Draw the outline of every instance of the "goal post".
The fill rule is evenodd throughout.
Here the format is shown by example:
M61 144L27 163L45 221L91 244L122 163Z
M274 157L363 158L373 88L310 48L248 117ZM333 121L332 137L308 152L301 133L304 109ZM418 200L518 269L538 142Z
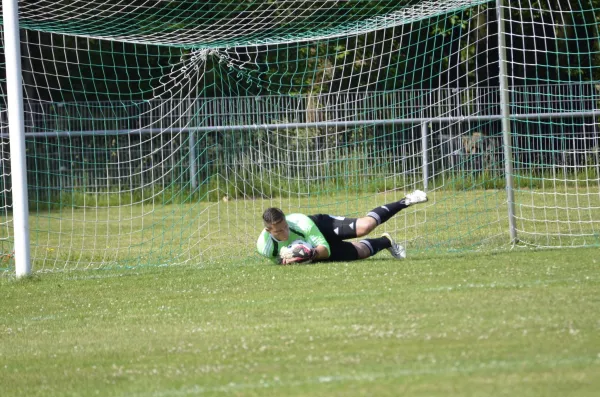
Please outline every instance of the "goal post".
M514 190L513 167L512 142L510 111L509 91L506 54L505 23L504 10L504 0L496 0L496 6L498 29L498 49L499 57L498 61L499 69L500 106L502 118L503 153L504 157L507 199L509 231L511 241L514 245L518 239L515 221L515 205Z
M358 217L415 189L426 189L431 199L425 204L406 209L380 227L406 246L409 256L437 252L489 251L520 247L583 247L600 245L600 66L600 44L595 0L568 2L441 0L302 0L285 2L100 0L77 2L67 0L20 1L21 72L13 71L8 19L4 16L0 61L0 272L13 274L24 228L29 225L31 270L46 271L191 263L203 267L244 254L240 261L257 259L254 243L262 227L261 214L266 207L277 206L286 212L319 213ZM22 76L23 111L10 111L19 102L10 91L13 76ZM23 129L14 140L11 113L21 113ZM13 163L18 159L17 140L22 139L23 175ZM22 177L24 198L13 196ZM29 205L28 217L20 216L19 204Z
M22 277L31 273L30 243L29 236L29 217L25 151L24 116L21 70L21 58L17 0L2 0L5 65L6 75L6 102L8 114L8 128L10 132L10 151L13 228L15 272L17 277Z

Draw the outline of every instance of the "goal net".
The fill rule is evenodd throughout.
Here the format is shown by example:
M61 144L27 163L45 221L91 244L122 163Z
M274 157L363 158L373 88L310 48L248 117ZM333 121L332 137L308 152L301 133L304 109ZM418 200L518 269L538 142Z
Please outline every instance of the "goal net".
M600 46L596 2L585 0L567 2L440 0L315 0L281 1L36 0L19 2L31 251L34 271L187 263L206 265L235 257L241 262L255 258L255 241L262 228L261 214L266 207L277 206L286 212L319 213L354 217L363 216L373 207L398 200L414 189L427 190L430 202L404 210L379 228L392 234L414 255L430 252L507 249L514 244L535 247L600 246L600 155L599 110ZM10 152L4 55L0 54L0 269L11 269L13 244Z

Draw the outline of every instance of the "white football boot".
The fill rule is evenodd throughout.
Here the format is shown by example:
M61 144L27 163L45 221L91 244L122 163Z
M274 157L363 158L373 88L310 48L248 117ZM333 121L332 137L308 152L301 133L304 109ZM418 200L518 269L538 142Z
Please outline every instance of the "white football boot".
M406 251L404 247L396 243L389 233L383 233L382 236L383 237L387 238L391 243L391 247L386 249L391 253L391 254L394 258L399 259L401 260L406 258Z
M422 203L428 201L428 199L427 195L424 191L418 190L416 190L411 193L407 194L405 198L404 199L405 204L408 206L415 204Z

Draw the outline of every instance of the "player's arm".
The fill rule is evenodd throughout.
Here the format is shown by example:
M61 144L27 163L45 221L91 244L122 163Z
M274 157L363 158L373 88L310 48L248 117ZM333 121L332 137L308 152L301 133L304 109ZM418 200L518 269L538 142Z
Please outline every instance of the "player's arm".
M325 260L329 258L330 254L329 250L326 246L322 245L317 245L315 248L316 253L313 260L317 261L318 260Z
M308 218L309 222L308 227L306 231L308 237L307 239L313 246L315 250L315 256L313 257L313 261L324 260L328 259L330 256L330 248L329 244L321 232L318 228L313 221Z
M304 263L310 263L314 261L324 260L330 257L330 249L329 244L311 218L302 214L290 214L287 219L290 224L290 229L303 238L309 244L308 246L293 248L299 252L293 252L290 258L283 259L283 264Z
M267 258L275 264L281 264L281 259L279 255L278 255L271 239L264 230L259 237L257 243L257 250L259 254Z

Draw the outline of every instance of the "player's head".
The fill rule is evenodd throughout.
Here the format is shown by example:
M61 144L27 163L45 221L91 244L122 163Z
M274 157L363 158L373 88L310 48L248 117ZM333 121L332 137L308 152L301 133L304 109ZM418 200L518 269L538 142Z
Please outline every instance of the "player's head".
M265 210L263 214L263 219L265 230L271 234L276 240L281 241L286 241L289 237L289 227L285 218L285 214L278 208L273 207Z

